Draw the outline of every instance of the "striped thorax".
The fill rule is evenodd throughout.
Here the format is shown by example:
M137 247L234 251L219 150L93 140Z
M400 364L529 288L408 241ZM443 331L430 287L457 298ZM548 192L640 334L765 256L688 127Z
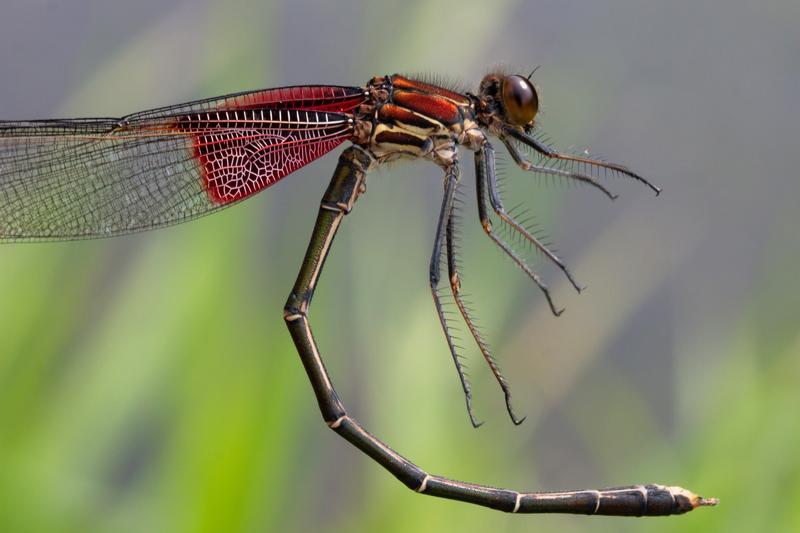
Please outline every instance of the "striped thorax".
M387 162L402 158L428 158L441 166L446 167L455 163L458 143L476 151L484 140L484 136L475 119L474 100L470 97L449 90L397 75L373 78L368 84L369 100L357 112L357 124L361 123L360 130L364 132L360 144L369 150L379 162Z

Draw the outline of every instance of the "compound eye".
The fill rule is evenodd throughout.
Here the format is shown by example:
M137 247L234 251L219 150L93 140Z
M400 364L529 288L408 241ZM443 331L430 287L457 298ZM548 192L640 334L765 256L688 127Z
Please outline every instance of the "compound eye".
M502 85L502 98L504 107L508 121L513 125L522 126L530 124L533 121L538 110L538 97L535 89L528 79L517 75L511 75L504 78Z

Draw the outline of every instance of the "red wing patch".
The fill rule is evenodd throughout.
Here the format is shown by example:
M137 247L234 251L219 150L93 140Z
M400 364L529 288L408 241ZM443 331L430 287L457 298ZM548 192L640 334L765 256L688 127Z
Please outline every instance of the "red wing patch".
M181 129L193 135L195 155L199 161L204 186L212 202L218 205L238 201L258 192L325 154L352 136L352 120L346 115L316 111L262 109L258 110L214 112L184 117L179 124Z

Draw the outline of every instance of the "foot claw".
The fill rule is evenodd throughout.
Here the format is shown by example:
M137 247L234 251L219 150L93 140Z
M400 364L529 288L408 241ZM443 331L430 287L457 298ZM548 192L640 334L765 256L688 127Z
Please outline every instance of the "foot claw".
M585 287L581 285L570 276L569 275L569 279L571 283L571 284L576 291L578 293L582 293L581 292Z

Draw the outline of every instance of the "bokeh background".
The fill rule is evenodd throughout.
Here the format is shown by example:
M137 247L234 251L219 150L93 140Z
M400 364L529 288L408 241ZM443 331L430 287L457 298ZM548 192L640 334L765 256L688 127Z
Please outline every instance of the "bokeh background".
M611 185L622 197L613 203L595 191L536 180L505 162L508 204L526 203L588 291L577 296L554 269L537 261L566 313L551 317L538 290L482 235L475 211L470 155L465 158L462 241L465 285L527 422L513 428L488 369L465 337L480 429L472 429L428 292L427 264L441 191L440 173L433 165L414 162L386 167L369 178L369 189L339 234L312 309L312 322L338 392L352 413L399 451L436 474L519 489L593 488L640 482L674 483L722 500L721 506L663 520L511 515L414 494L325 427L282 319L282 307L299 265L338 150L236 208L183 226L111 240L0 246L0 531L584 531L799 531L800 525L800 338L798 140L800 136L800 4L788 0L567 2L561 1L407 2L3 0L0 22L0 117L108 116L246 89L306 83L361 84L374 75L396 72L436 72L474 85L493 63L537 70L544 126L558 145L584 147L638 169L665 189L660 199L636 183L616 179Z

